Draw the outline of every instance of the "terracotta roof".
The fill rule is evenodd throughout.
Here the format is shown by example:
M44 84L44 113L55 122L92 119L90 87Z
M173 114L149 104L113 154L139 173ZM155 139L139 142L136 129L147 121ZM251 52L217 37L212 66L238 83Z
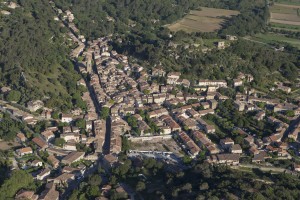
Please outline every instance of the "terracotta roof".
M19 152L22 153L32 152L32 148L30 147L26 147L24 148L18 149Z
M36 137L32 139L33 142L41 148L43 148L48 146L46 142L40 138L38 137Z

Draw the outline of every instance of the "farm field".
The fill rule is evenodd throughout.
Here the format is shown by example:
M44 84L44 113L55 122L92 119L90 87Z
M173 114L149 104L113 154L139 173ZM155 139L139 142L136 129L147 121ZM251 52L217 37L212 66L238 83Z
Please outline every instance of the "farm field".
M284 4L289 5L299 5L300 7L300 1L298 0L275 0L276 3Z
M269 44L278 43L287 43L291 45L300 49L300 40L292 38L289 38L283 35L276 34L270 33L267 33L263 34L258 34L250 38L253 40Z
M294 25L283 24L275 23L270 23L270 25L272 28L284 30L293 31L300 31L300 26Z
M274 5L270 7L270 26L278 29L289 30L295 30L297 26L298 27L300 28L300 2L299 5L295 5L281 4L275 3ZM280 27L280 25L284 26L285 27Z
M177 31L181 30L187 32L212 32L217 30L221 28L223 23L229 18L233 16L237 15L240 13L238 11L230 10L220 9L201 7L201 10L194 10L192 11L182 19L170 25L168 25L168 28L172 31Z

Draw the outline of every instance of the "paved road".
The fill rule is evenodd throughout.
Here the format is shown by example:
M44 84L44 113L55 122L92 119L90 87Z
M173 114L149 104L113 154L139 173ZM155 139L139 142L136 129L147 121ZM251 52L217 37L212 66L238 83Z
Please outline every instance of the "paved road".
M270 171L280 173L291 173L293 172L289 170L284 168L276 167L261 166L250 164L241 164L238 166L231 166L231 168L235 169L239 169L241 167L253 169L260 169L262 171L268 172Z

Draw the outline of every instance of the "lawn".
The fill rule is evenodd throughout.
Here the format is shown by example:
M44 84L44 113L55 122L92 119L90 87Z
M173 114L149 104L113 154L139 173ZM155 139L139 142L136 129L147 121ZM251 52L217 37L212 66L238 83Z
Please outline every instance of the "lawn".
M221 28L224 23L230 18L235 15L237 15L240 13L237 11L231 10L219 9L202 7L198 9L200 10L193 10L187 15L182 19L170 25L168 25L168 28L172 31L177 31L182 30L188 32L213 32Z

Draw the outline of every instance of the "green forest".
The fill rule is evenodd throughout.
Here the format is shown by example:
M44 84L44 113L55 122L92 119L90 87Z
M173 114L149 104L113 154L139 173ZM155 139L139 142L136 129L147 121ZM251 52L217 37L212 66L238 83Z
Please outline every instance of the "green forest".
M69 103L72 99L71 94L76 92L76 82L80 77L74 70L73 64L68 59L69 49L64 34L60 32L60 23L54 20L55 13L52 9L47 0L21 0L17 2L20 6L12 10L1 3L1 8L10 12L10 15L0 15L0 87L5 86L9 86L14 91L18 91L18 95L9 95L6 100L13 100L23 104L30 100L42 99L54 99L49 102L49 106L60 108L69 109L73 106Z
M276 200L283 199L299 199L300 179L296 176L285 174L273 174L255 169L253 170L235 170L225 166L213 166L204 162L194 163L189 169L175 171L178 167L166 164L151 158L145 158L140 165L136 165L136 161L123 155L119 157L122 164L112 170L109 178L109 182L112 186L108 198L113 200L120 199L126 199L127 195L124 193L116 192L120 182L127 184L135 191L137 195L141 195L145 200L156 199L172 199L176 200L185 199L195 199L199 200L210 199L216 200L223 199L263 200L268 199ZM106 174L103 168L99 168L95 174L91 175L82 182L78 189L74 190L69 200L84 199L92 199L99 196L101 192L100 188L103 186L104 182L101 177L105 177Z

